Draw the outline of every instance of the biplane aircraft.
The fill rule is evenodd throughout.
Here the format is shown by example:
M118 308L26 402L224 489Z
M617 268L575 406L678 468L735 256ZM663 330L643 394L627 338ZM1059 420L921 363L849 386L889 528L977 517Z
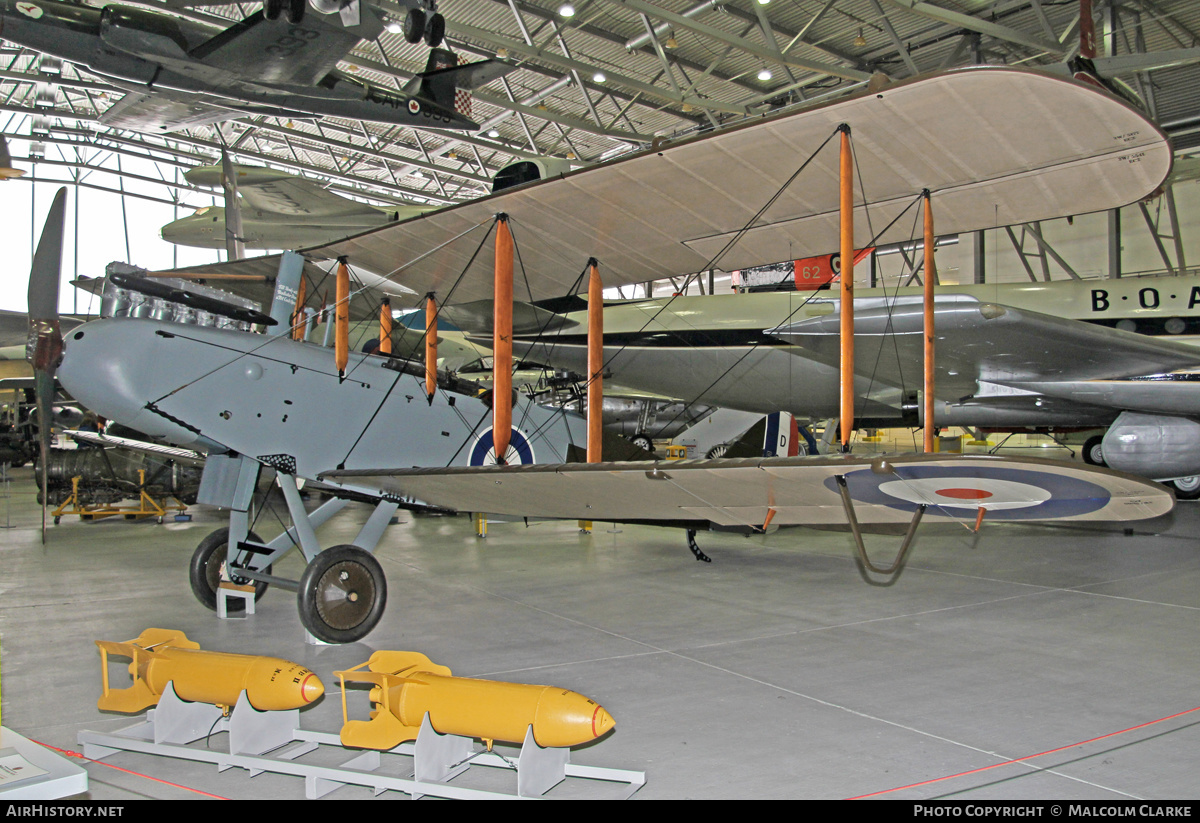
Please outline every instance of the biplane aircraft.
M898 239L901 229L888 227L924 189L931 192L943 234L1118 207L1153 192L1171 171L1166 137L1128 105L1093 87L1028 71L979 67L905 82L833 103L760 118L397 223L303 253L375 271L425 296L430 333L435 336L438 303L496 298L495 386L486 403L390 358L348 354L289 338L137 318L99 319L59 338L51 315L32 313L39 335L32 354L42 373L55 371L72 394L97 412L165 441L209 450L200 499L230 508L230 525L205 538L192 561L192 587L211 606L219 561L228 557L233 576L262 585L279 582L269 567L296 539L309 564L298 585L301 622L318 639L345 643L365 636L381 617L387 584L372 552L402 494L455 510L603 520L634 520L698 528L714 523L760 530L783 524L909 522L910 539L922 515L971 521L1003 519L1130 520L1161 515L1174 505L1169 490L1140 478L1076 464L980 456L825 457L609 464L591 449L588 463L567 465L569 452L596 445L581 417L511 404L503 378L510 369L513 239L520 245L522 300L574 294L588 272L592 305L599 307L599 271L611 285L652 280L683 272L759 265L828 249ZM322 550L313 530L340 503L337 498L308 515L291 479L316 478L351 496L379 501L355 543ZM290 534L265 544L248 531L249 489L263 464L278 471L294 525ZM847 185L846 167L861 169L861 187ZM604 366L589 363L590 385L598 387ZM285 328L293 305L271 310Z

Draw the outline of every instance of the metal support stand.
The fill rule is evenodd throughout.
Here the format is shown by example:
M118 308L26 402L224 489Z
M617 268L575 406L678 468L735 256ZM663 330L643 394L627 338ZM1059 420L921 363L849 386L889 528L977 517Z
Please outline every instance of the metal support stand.
M251 777L266 772L304 777L306 799L316 799L347 785L366 786L377 795L389 790L404 792L415 799L427 796L455 799L503 799L539 797L569 778L618 785L620 799L631 797L645 782L645 772L569 764L569 749L545 749L536 745L530 729L515 761L492 751L476 750L473 739L436 733L426 716L416 742L406 742L386 752L347 750L340 746L339 735L301 730L298 710L260 713L249 704L244 691L228 718L216 706L180 701L169 684L156 708L147 712L144 720L112 733L85 731L78 734L85 758L102 759L120 751L141 753L215 764L220 772L235 767L246 769ZM516 794L450 783L453 779L466 784L472 766L497 767L518 772ZM336 766L323 766L302 759L326 746L321 762L330 762L329 747L353 756ZM210 738L205 745L190 745L223 732L228 734L228 751L221 751ZM570 794L581 799L613 798L613 793ZM412 768L397 767L396 757L412 758ZM407 775L388 775L389 770Z
M237 613L237 617L255 615L256 590L254 586L240 586L223 580L219 585L216 594L217 616L221 619L229 619L228 599L241 599L244 604L244 609L241 613Z

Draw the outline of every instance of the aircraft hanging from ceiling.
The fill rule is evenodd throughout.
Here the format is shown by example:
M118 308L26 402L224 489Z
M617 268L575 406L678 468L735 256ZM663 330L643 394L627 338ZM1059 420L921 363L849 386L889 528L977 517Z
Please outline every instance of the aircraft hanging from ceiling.
M523 511L532 516L646 520L695 528L708 522L765 530L769 524L855 522L894 522L911 520L910 535L923 513L950 518L1121 520L1157 516L1172 506L1170 493L1141 479L1078 465L968 456L701 461L665 471L654 464L565 467L569 451L582 445L579 417L518 404L506 429L489 421L486 403L447 385L434 389L398 360L337 352L288 338L130 318L98 320L58 337L55 317L31 310L38 375L57 375L74 396L102 415L172 443L209 449L200 499L230 510L230 526L207 537L192 560L193 590L211 607L222 560L238 579L269 584L271 564L298 541L308 565L298 585L301 621L316 636L339 643L362 638L378 621L387 591L383 572L371 553L410 480L424 501L465 510ZM852 133L867 198L856 209L880 226L903 212L916 189L933 188L945 234L1125 205L1157 188L1170 170L1168 140L1142 116L1106 94L1076 83L1011 69L978 69L917 80L828 105L765 118L450 207L310 251L313 256L342 258L447 302L491 298L476 269L504 255L486 227L512 225L523 270L514 280L529 299L574 293L588 257L599 258L611 286L715 266L745 267L827 249L836 233L837 160L817 149L833 135ZM335 508L307 514L291 478L315 478L380 502L353 544L322 550L313 531ZM295 527L274 541L262 542L249 531L250 487L264 464L277 470ZM814 175L799 186L781 187L781 157ZM262 272L261 259L227 263L224 273ZM1047 134L1026 125L1062 117L1073 125ZM511 430L499 472L481 471ZM270 313L286 322L295 305L285 298ZM57 305L37 295L31 276L31 305ZM960 116L939 117L952 99ZM504 407L506 392L493 392L493 406Z
M237 192L241 199L241 239L246 249L292 249L335 240L398 220L418 216L435 207L414 204L379 208L335 194L312 180L273 169L235 165ZM225 248L225 207L212 206L199 209L193 214L163 226L160 233L164 240L178 245L219 249ZM221 166L213 165L190 169L183 175L190 184L206 187L221 187Z
M515 66L490 59L460 66L453 52L432 48L427 69L397 92L356 79L335 67L362 39L374 39L385 29L382 14L373 6L355 3L362 11L359 24L348 26L319 15L306 15L298 23L257 12L223 30L153 10L113 4L100 9L52 0L0 0L0 30L6 40L73 62L128 93L100 116L100 124L142 131L171 131L255 114L291 118L326 116L388 123L419 128L473 130L479 126L455 109L455 91L477 88L511 71Z

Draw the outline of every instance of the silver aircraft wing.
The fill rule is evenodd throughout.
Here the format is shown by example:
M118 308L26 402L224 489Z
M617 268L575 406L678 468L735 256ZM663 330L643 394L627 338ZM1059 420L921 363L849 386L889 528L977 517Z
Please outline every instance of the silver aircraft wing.
M316 218L361 216L380 217L380 210L367 204L344 197L328 190L315 181L279 170L234 164L234 169L237 176L237 191L245 202L245 207L274 216ZM187 181L195 185L221 187L221 168L218 164L190 169L184 174Z
M110 127L143 131L166 132L206 125L244 116L244 112L214 104L206 98L181 92L173 92L157 89L153 93L128 92L99 117L100 124Z
M189 53L190 57L209 67L227 71L234 75L245 76L249 74L247 67L254 67L253 78L260 82L277 85L314 86L333 70L361 39L374 39L383 29L373 8L362 3L368 14L362 26L348 28L323 15L305 15L302 21L281 26L266 20L261 10L236 23L195 48Z
M934 319L936 354L935 386L938 398L956 400L977 394L982 383L1044 392L1052 384L1148 376L1200 367L1200 349L1187 344L1007 306L951 296L935 305ZM855 311L855 373L894 386L921 387L924 342L923 308L919 300L906 299L897 305ZM768 334L796 345L795 354L837 367L839 360L839 314L835 313L767 330Z

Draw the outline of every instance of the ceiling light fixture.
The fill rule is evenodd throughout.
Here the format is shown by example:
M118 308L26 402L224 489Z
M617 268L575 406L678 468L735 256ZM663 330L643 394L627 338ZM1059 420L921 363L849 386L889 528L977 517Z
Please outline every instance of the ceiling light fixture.
M771 80L773 76L773 74L770 69L764 67L757 75L758 80L765 82Z
M670 33L664 43L665 48L670 49L674 49L678 47L678 42L673 33Z
M495 56L499 59L506 59L508 56L508 51L506 47L501 47L496 50Z
M494 128L488 131L487 134L488 137L494 139L498 138L500 136L500 132Z
M853 44L857 47L864 47L867 45L867 41L864 35L863 27L860 27L858 34L854 39Z
M575 15L575 7L570 3L563 3L558 9L558 14L565 18L569 18Z
M598 83L602 83L606 82L606 75L601 71L596 71L592 78L594 82Z
M391 33L396 34L402 33L403 29L403 26L401 22L396 20L389 20L385 26L386 30Z

